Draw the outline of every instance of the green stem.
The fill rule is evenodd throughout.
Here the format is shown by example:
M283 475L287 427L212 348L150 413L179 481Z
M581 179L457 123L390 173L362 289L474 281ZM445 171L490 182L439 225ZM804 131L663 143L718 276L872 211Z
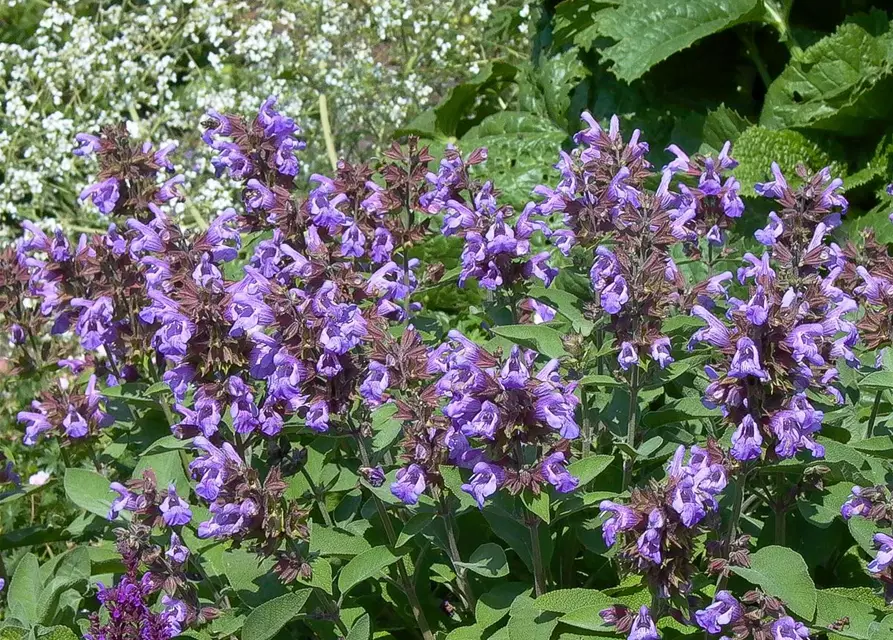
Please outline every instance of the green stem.
M722 555L727 561L731 550L731 546L736 534L739 521L743 508L747 474L743 473L738 484L733 504L731 517L728 526L727 533L723 541ZM724 590L728 577L728 571L724 569L721 573L717 582L716 591Z
M337 170L337 153L335 147L330 121L326 95L321 93L318 100L321 124L325 143L326 152L333 171Z
M772 82L772 78L765 63L760 54L751 30L749 29L739 33L740 38L745 46L746 53L753 63L765 87L768 89Z
M783 547L785 543L786 529L785 506L783 498L783 487L784 475L781 471L777 476L777 495L775 503L775 544Z
M404 559L401 555L395 565L398 576L398 583L408 600L418 627L424 640L436 640L431 630L415 590L415 586L409 577ZM397 538L385 506L377 495L373 493L372 497L386 533L388 544L392 551L396 549ZM367 467L371 466L370 460L363 437L357 434L355 439L357 443L363 465Z
M314 483L305 466L301 466L301 472L307 481L313 495L313 500L321 513L327 527L332 528L333 524L331 517L326 508L323 495L318 486Z
M581 407L582 437L582 457L584 458L590 455L592 436L592 425L589 419L588 402L589 398L585 385L581 385L580 389Z
M634 364L630 373L629 388L629 403L628 420L626 442L631 449L635 450L636 434L637 429L638 413L639 373L638 366ZM630 454L630 457L625 460L624 464L622 489L624 491L629 488L632 480L634 461L634 454Z
M438 497L445 522L445 527L447 535L448 551L457 579L458 589L468 611L474 613L476 606L476 599L468 575L467 569L461 565L462 561L457 542L456 533L457 527L454 515L450 509L443 493Z
M802 49L796 41L789 27L787 18L789 9L789 3L784 7L779 7L775 0L763 0L763 4L767 21L778 31L781 41L788 49L791 55L795 60L800 58L802 54Z
M879 389L876 393L873 403L867 429L866 437L870 438L874 435L873 430L877 417L883 393L883 389Z
M530 537L532 554L532 561L534 572L534 579L535 593L537 598L547 592L543 561L540 547L538 531L539 523L539 519L531 514L526 521L526 525L530 533Z

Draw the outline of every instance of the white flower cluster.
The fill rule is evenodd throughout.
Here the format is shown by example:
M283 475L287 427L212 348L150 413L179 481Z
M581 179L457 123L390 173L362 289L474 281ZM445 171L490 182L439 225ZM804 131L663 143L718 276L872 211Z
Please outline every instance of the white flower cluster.
M76 221L84 216L75 199L94 167L90 162L71 157L74 134L124 120L135 137L161 142L197 136L202 113L209 107L225 112L252 113L267 95L278 95L281 109L302 123L311 146L303 158L319 158L318 169L326 168L319 122L319 95L326 95L337 151L357 158L375 151L398 125L439 98L453 84L473 74L494 51L486 32L499 0L454 0L437 4L426 0L294 0L251 2L247 0L123 0L112 5L101 0L5 0L22 19L23 38L17 43L0 43L0 91L0 217L8 219L58 217ZM212 179L207 152L190 157L175 157L175 163L186 169L190 199L185 208L204 216L232 199L231 185Z

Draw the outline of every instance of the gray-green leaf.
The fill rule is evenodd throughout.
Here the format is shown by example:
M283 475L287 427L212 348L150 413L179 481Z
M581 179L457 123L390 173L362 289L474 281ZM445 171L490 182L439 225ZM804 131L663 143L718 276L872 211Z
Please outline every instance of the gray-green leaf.
M801 556L789 548L773 545L760 549L750 556L751 568L731 567L732 571L750 582L759 586L766 592L783 600L789 609L800 617L811 620L816 609L817 593L814 583L808 572L807 565Z
M245 621L241 636L242 640L268 640L276 635L285 625L299 614L310 594L310 590L306 589L293 593L286 594L264 603L252 611Z

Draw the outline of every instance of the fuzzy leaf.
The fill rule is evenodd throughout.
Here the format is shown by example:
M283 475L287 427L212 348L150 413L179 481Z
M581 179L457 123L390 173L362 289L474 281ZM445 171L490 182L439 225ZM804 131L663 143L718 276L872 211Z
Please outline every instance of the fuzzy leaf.
M14 572L9 586L8 599L9 612L12 617L30 625L36 622L40 594L42 589L42 584L38 559L33 553L27 553L19 562Z
M108 481L105 477L94 471L78 468L66 469L63 483L67 497L77 506L93 514L106 518L113 500L116 494L110 490Z
M614 456L606 455L593 455L579 459L568 465L568 470L570 474L578 478L580 486L584 486L604 471L614 460Z
M362 553L351 559L342 569L338 577L338 587L342 597L358 584L370 578L378 576L382 570L399 560L386 546L378 546Z
M518 582L509 582L500 584L489 591L480 596L477 602L475 612L475 619L478 624L487 627L498 622L508 615L513 602L517 597L530 591L530 585Z
M268 640L273 637L290 621L298 615L312 592L308 589L283 595L263 603L249 614L242 628L241 640Z
M524 347L531 348L550 358L559 358L567 355L561 341L561 335L554 329L546 325L508 325L492 327L494 333Z
M814 583L809 574L806 563L798 553L786 547L771 545L758 550L750 556L751 568L731 567L732 571L753 584L758 585L769 594L781 598L793 613L810 621L816 609L817 593Z
M471 555L468 562L456 563L479 575L490 578L500 578L508 575L508 566L506 556L504 550L498 545L494 543L485 543L478 547Z
M575 588L571 589L561 589L544 594L536 599L536 606L542 610L566 614L580 610L597 609L601 610L612 604L614 600L600 591L592 589ZM604 622L599 618L600 623L603 629Z

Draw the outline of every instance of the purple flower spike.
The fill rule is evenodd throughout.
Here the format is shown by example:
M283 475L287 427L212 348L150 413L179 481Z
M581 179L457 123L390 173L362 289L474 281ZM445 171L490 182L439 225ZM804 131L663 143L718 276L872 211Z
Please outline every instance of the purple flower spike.
M887 569L893 562L893 537L882 533L876 533L873 538L874 543L879 549L874 559L867 566L869 572L877 574L881 573Z
M560 493L568 493L576 489L579 483L579 479L571 475L567 470L565 465L566 461L565 455L560 452L554 452L544 459L541 465L541 471L545 479Z
M743 337L738 340L736 353L733 357L729 371L729 375L736 378L743 378L751 376L764 380L768 380L769 374L761 368L759 353L755 344L749 337Z
M731 452L732 456L741 461L745 461L759 458L762 453L762 445L763 439L759 427L751 415L747 413L733 435L731 441L732 445Z

